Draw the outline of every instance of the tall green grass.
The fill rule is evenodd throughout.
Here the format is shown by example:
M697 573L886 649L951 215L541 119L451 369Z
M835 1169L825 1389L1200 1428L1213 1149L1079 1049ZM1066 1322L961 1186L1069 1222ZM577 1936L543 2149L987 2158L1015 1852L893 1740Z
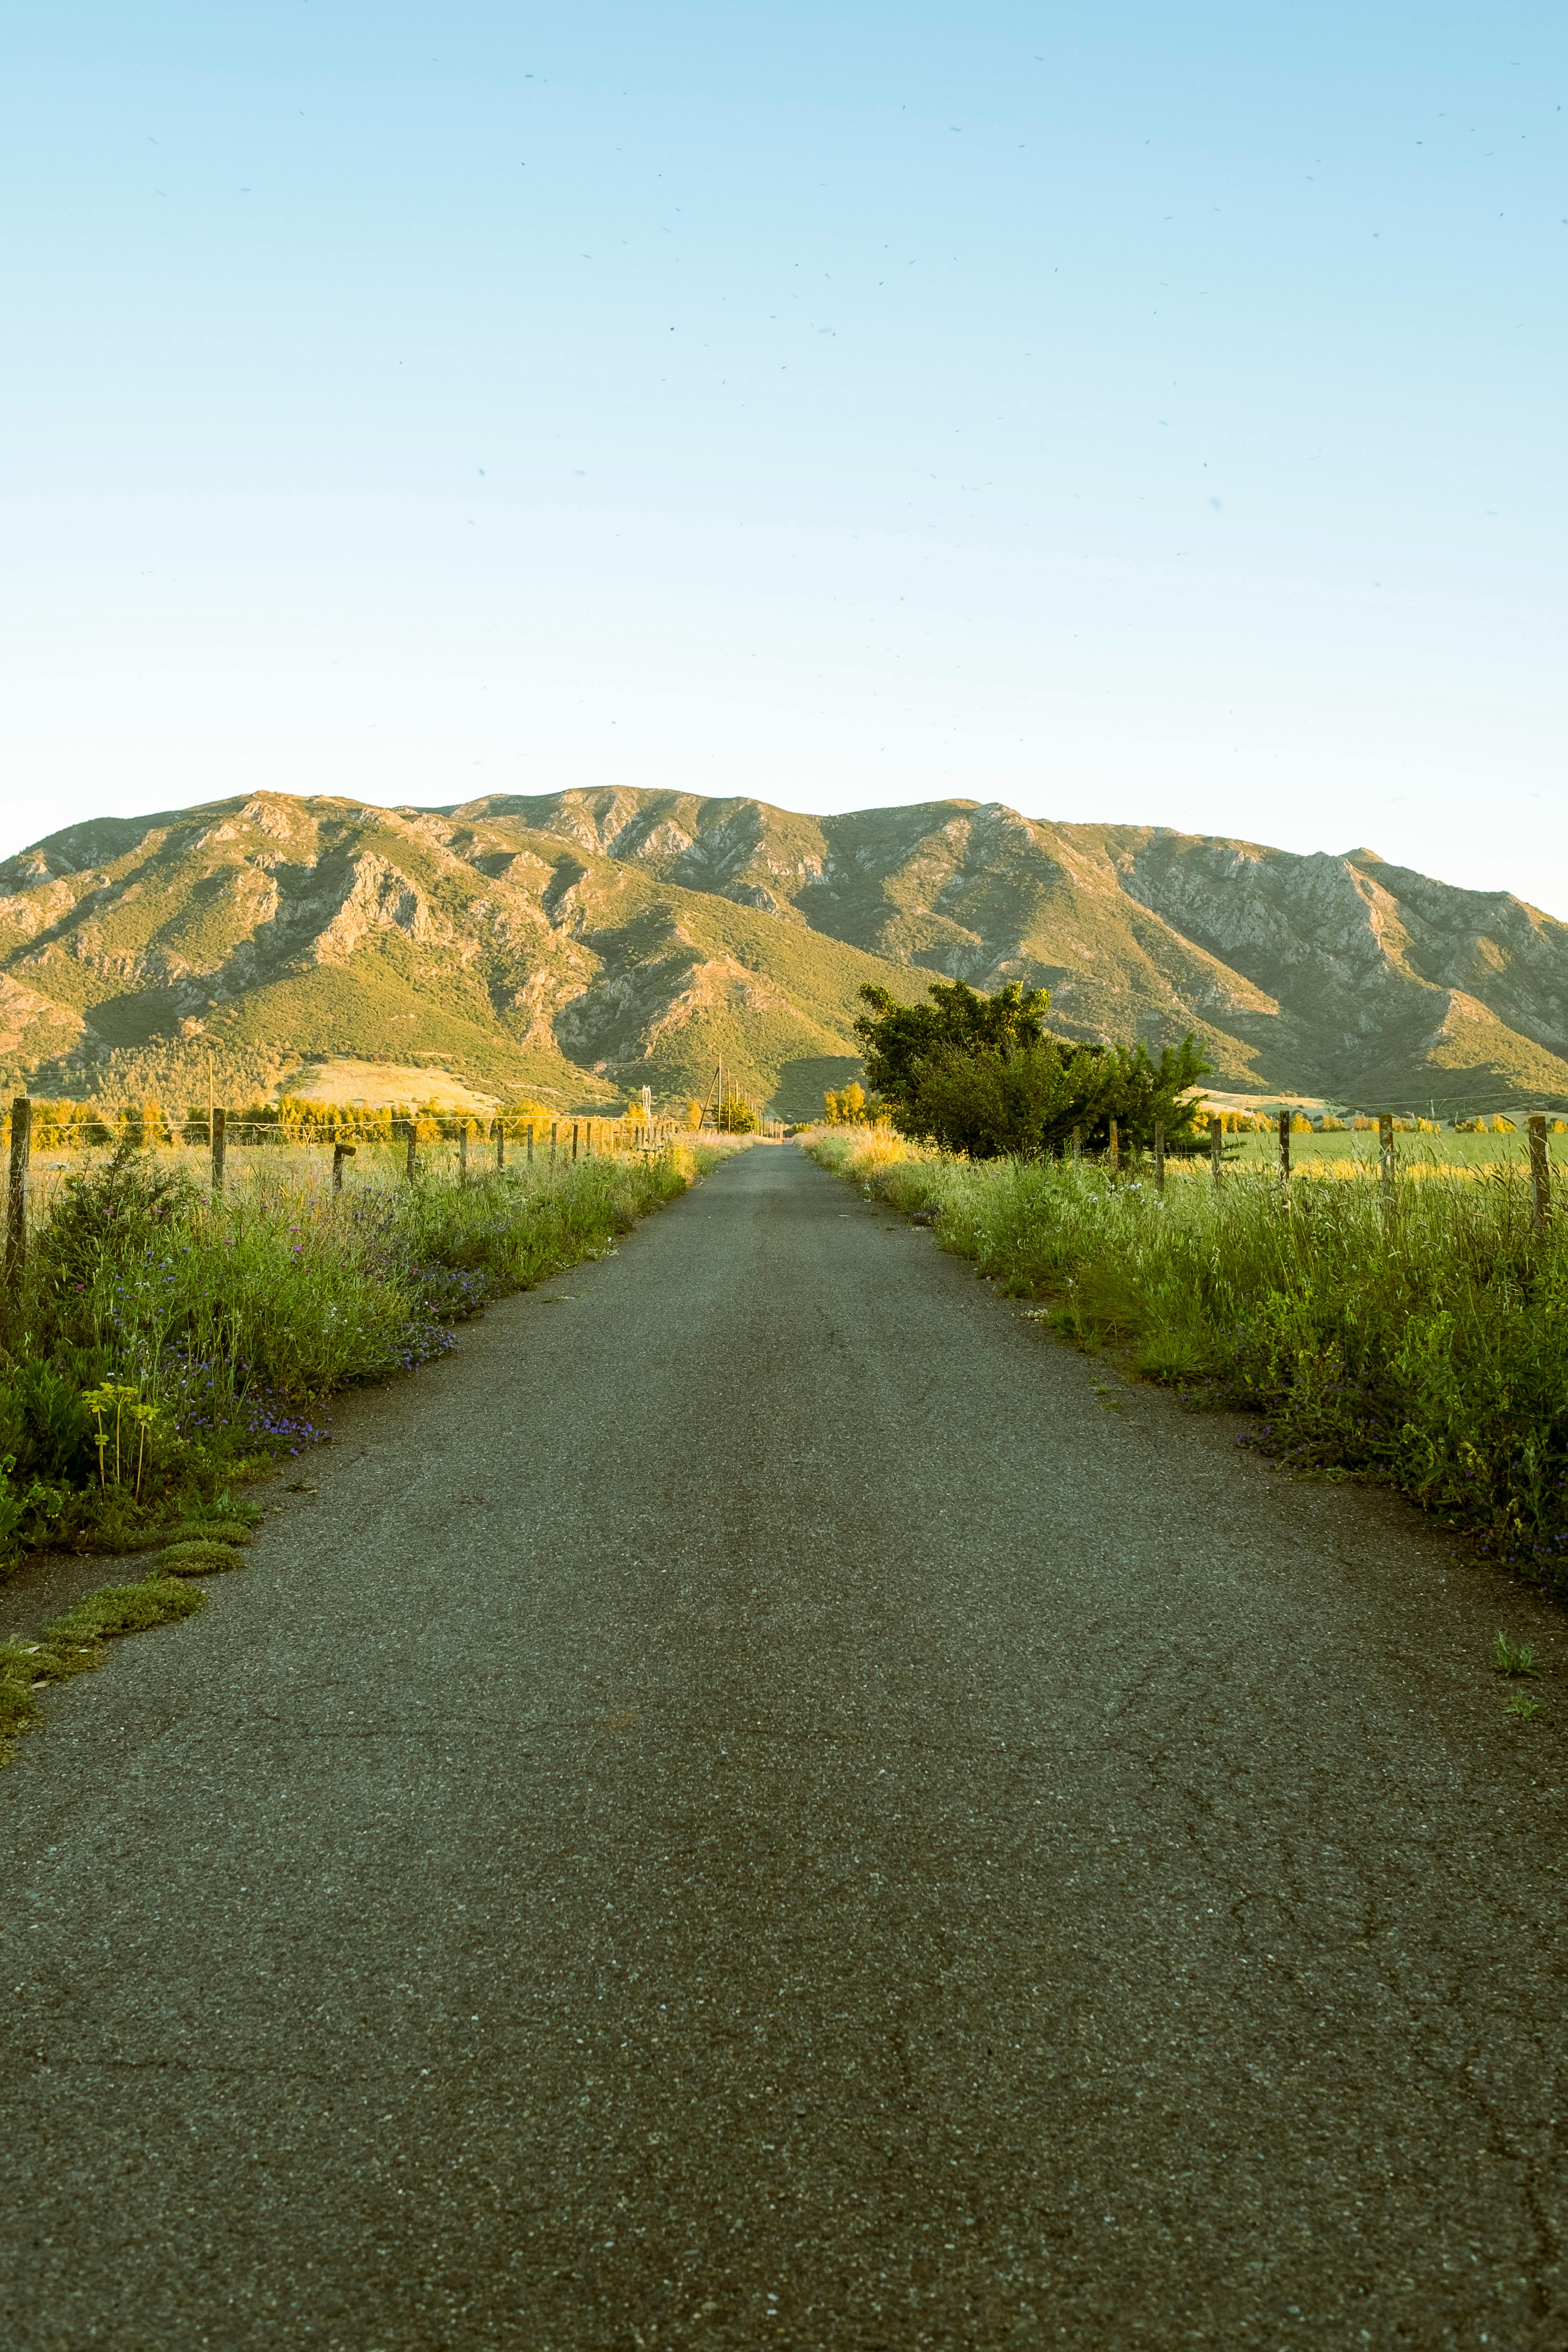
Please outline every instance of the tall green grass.
M1568 1582L1568 1200L1538 1235L1523 1156L1446 1175L1436 1166L1399 1179L1388 1214L1375 1177L1299 1175L1288 1190L1266 1169L1228 1169L1217 1186L1203 1166L1173 1167L1162 1197L1148 1178L1069 1163L967 1162L922 1153L881 1132L816 1137L809 1148L822 1163L905 1210L938 1204L940 1239L1013 1295L1040 1299L1061 1333L1091 1349L1116 1347L1142 1374L1254 1416L1244 1440L1297 1465L1384 1478L1443 1521L1469 1530L1521 1573L1561 1593Z
M128 1151L96 1157L57 1183L32 1237L22 1289L7 1302L0 1332L0 1563L24 1547L54 1541L133 1541L139 1528L174 1509L216 1507L221 1488L323 1435L322 1401L345 1385L409 1369L454 1345L453 1326L491 1300L606 1250L642 1215L680 1193L712 1157L679 1145L660 1154L519 1166L458 1181L455 1164L426 1164L413 1187L402 1182L402 1151L363 1154L342 1194L334 1194L323 1155L279 1151L232 1171L226 1193L212 1198L182 1172L180 1156Z

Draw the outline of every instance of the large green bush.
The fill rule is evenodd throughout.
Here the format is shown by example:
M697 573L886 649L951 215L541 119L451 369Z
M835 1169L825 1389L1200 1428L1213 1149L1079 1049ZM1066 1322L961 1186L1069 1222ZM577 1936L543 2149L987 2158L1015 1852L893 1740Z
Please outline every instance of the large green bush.
M1005 1156L1033 1160L1058 1154L1075 1130L1085 1150L1108 1147L1113 1120L1121 1149L1149 1150L1161 1125L1172 1152L1192 1148L1194 1108L1189 1091L1207 1068L1191 1036L1153 1058L1143 1044L1112 1045L1058 1038L1045 1029L1049 992L1010 984L988 998L958 982L931 982L929 1005L900 1005L884 990L868 985L860 992L870 1011L855 1024L865 1048L867 1072L899 1132L977 1160Z

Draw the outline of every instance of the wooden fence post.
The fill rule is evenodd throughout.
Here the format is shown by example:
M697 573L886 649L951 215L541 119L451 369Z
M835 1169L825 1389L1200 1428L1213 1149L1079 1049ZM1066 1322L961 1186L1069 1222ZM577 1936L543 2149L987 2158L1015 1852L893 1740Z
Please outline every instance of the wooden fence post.
M572 1161L576 1164L579 1152L579 1122L574 1122L572 1132Z
M530 1167L534 1163L535 1145L535 1130L533 1123L530 1121L527 1129L526 1160Z
M1113 1173L1118 1171L1120 1164L1118 1122L1113 1118L1108 1121L1109 1132L1108 1162L1110 1170Z
M550 1164L553 1171L557 1160L559 1122L552 1121L551 1127Z
M468 1120L466 1116L459 1121L458 1144L458 1177L459 1188L465 1188L468 1181Z
M1533 1223L1536 1235L1542 1236L1551 1216L1551 1181L1545 1115L1532 1115L1528 1119L1529 1152L1533 1196Z
M1290 1178L1290 1141L1291 1112L1287 1108L1282 1108L1279 1114L1278 1126L1279 1150L1279 1171L1281 1183L1288 1188Z
M1165 1129L1163 1122L1156 1121L1154 1127L1153 1149L1154 1152L1154 1179L1157 1194L1163 1194L1165 1181Z
M333 1148L332 1172L332 1189L334 1195L341 1194L342 1188L342 1164L346 1159L356 1155L357 1147L335 1141Z
M498 1115L495 1123L496 1165L498 1171L504 1170L505 1162L505 1129L504 1118Z
M1223 1121L1219 1115L1211 1115L1208 1122L1209 1142L1212 1178L1216 1184L1220 1181L1223 1170Z
M1378 1120L1382 1202L1385 1216L1392 1214L1394 1205L1394 1149L1393 1136L1393 1118L1391 1114L1381 1114Z
M416 1176L416 1125L413 1119L396 1121L395 1132L399 1133L406 1141L405 1181L411 1186L415 1183Z
M19 1290L25 1267L26 1249L27 1184L31 1139L31 1102L24 1096L14 1098L11 1119L8 1199L5 1269L6 1286L14 1294Z
M223 1108L214 1107L211 1113L211 1188L214 1194L221 1193L224 1189L226 1133L226 1112Z

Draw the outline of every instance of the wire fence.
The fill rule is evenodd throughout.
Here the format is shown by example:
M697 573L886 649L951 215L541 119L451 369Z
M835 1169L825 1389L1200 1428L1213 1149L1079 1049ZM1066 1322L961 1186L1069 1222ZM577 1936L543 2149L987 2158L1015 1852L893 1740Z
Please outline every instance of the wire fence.
M65 1153L117 1149L212 1150L220 1136L227 1149L331 1148L414 1143L421 1148L444 1142L500 1148L503 1165L510 1147L581 1157L663 1150L679 1138L697 1141L736 1131L781 1136L784 1123L752 1114L743 1123L731 1116L699 1126L654 1114L561 1118L533 1106L474 1113L427 1107L379 1108L308 1105L188 1111L183 1118L170 1116L155 1105L111 1111L91 1105L36 1102L19 1097L0 1116L0 1146L9 1148L17 1118L26 1119L29 1150Z
M320 1109L309 1115L230 1116L220 1106L177 1122L133 1110L115 1116L72 1105L73 1117L18 1096L0 1121L8 1176L5 1234L5 1287L10 1295L19 1282L27 1250L29 1224L48 1214L72 1167L127 1145L177 1162L191 1154L216 1205L235 1177L250 1177L245 1196L275 1181L342 1193L350 1165L359 1160L361 1177L373 1184L455 1181L461 1186L524 1167L548 1181L596 1160L653 1157L690 1133L671 1120L646 1118L565 1119L503 1109L489 1114Z
M668 1118L552 1118L534 1108L479 1114L429 1109L313 1108L303 1112L211 1109L173 1118L156 1110L102 1111L92 1106L32 1104L20 1097L0 1118L0 1141L9 1146L17 1117L26 1118L31 1150L71 1152L117 1148L210 1150L220 1132L231 1149L318 1148L405 1141L410 1130L418 1145L459 1141L542 1144L548 1139L583 1153L657 1150L687 1129Z
M330 1179L332 1192L342 1192L348 1164L364 1154L364 1176L415 1184L435 1177L454 1179L460 1185L523 1167L550 1174L600 1159L647 1159L682 1142L700 1144L732 1139L731 1127L698 1128L647 1111L617 1117L551 1117L535 1105L477 1113L435 1108L374 1109L302 1103L252 1107L237 1116L216 1104L175 1120L153 1104L110 1112L90 1104L34 1102L18 1096L0 1117L0 1142L8 1170L5 1257L5 1282L14 1283L26 1253L30 1207L46 1212L75 1160L124 1147L181 1158L186 1150L205 1160L214 1201L225 1192L234 1153L237 1166L258 1178L275 1167L284 1181L303 1157L311 1184ZM745 1131L782 1135L782 1123L752 1118Z

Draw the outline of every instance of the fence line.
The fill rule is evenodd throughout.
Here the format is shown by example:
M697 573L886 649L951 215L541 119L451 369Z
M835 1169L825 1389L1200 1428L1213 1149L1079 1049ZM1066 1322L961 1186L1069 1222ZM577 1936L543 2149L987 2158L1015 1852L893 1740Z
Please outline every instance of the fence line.
M229 1144L243 1148L324 1146L398 1141L411 1124L420 1143L445 1141L523 1142L531 1128L538 1136L566 1122L547 1120L537 1112L499 1111L489 1116L406 1111L353 1112L331 1117L246 1118L215 1105L210 1123L205 1112L179 1120L152 1119L134 1110L63 1120L19 1096L16 1104L26 1102L34 1150L71 1150L108 1148L127 1141L138 1148L208 1150L221 1132ZM580 1152L658 1149L691 1131L674 1119L596 1117L570 1123L578 1130ZM0 1143L9 1143L16 1105L0 1118Z
M553 1173L564 1154L563 1122L501 1109L485 1119L469 1114L346 1114L331 1118L255 1119L234 1118L222 1106L176 1125L137 1114L65 1120L37 1118L37 1106L20 1095L0 1119L0 1133L8 1159L4 1285L13 1296L22 1282L27 1239L29 1179L35 1153L97 1150L128 1141L144 1150L189 1148L209 1153L211 1190L216 1196L225 1192L230 1146L251 1151L316 1150L331 1153L331 1190L342 1193L345 1163L365 1145L406 1146L405 1181L418 1181L420 1147L456 1141L459 1185L471 1181L470 1143L492 1145L495 1171L504 1172L508 1140L521 1144L528 1166L546 1163ZM653 1156L689 1132L672 1120L632 1118L572 1121L570 1158Z
M215 1105L211 1114L193 1113L181 1119L153 1118L133 1109L65 1119L53 1116L54 1106L44 1107L20 1096L16 1103L27 1102L33 1150L73 1151L130 1144L145 1149L212 1149L221 1137L236 1148L322 1147L403 1141L411 1125L420 1145L446 1141L500 1144L504 1166L506 1146L556 1132L563 1149L571 1135L577 1138L575 1156L663 1149L677 1139L714 1140L723 1131L710 1126L696 1130L679 1119L629 1116L548 1119L536 1111L500 1110L488 1115L407 1110L345 1111L339 1115L248 1118ZM13 1111L0 1112L0 1146L11 1139ZM782 1135L783 1121L763 1120L757 1131Z
M1556 1113L1522 1114L1535 1230L1541 1234L1552 1220L1553 1186L1562 1177L1550 1160L1550 1134L1565 1132L1564 1123ZM1352 1174L1379 1179L1385 1214L1394 1213L1399 1170L1394 1136L1411 1131L1411 1125L1388 1113L1363 1121L1365 1130L1377 1132L1377 1167L1354 1157L1350 1164ZM1277 1174L1284 1203L1289 1206L1292 1182L1291 1147L1297 1113L1282 1109L1272 1121L1261 1122L1264 1131L1277 1134ZM1218 1113L1207 1116L1207 1154L1212 1181L1220 1184L1226 1172L1225 1138L1239 1130ZM1152 1169L1155 1192L1163 1194L1166 1178L1167 1132L1163 1121L1154 1121L1152 1131ZM1124 1145L1116 1119L1108 1120L1108 1142L1097 1160L1114 1178L1121 1172ZM1075 1126L1061 1145L1062 1157L1077 1166L1086 1160L1082 1127ZM866 1118L825 1123L857 1131L875 1131L885 1121ZM1202 1153L1203 1143L1195 1138L1188 1160L1195 1166ZM1240 1174L1266 1175L1264 1163L1257 1162ZM1431 1140L1429 1123L1418 1122L1418 1129ZM1304 1181L1320 1181L1304 1169L1299 1171ZM1248 1127L1241 1132L1259 1131L1248 1114ZM1423 1164L1418 1159L1405 1172L1415 1173Z
M21 1095L0 1118L0 1139L8 1155L4 1286L14 1295L21 1281L26 1258L30 1166L35 1153L89 1151L130 1142L139 1149L191 1149L209 1153L211 1190L216 1196L226 1191L229 1149L330 1150L331 1191L342 1193L345 1164L365 1145L405 1146L406 1182L418 1181L420 1146L456 1142L458 1183L467 1186L474 1173L468 1150L475 1142L492 1146L494 1172L505 1172L509 1140L521 1146L527 1166L547 1165L552 1173L567 1158L566 1121L542 1118L534 1111L500 1109L487 1117L464 1113L363 1111L305 1118L237 1118L216 1103L208 1115L194 1113L179 1123L133 1111L103 1117L94 1113L68 1120L37 1115L41 1107ZM651 1157L679 1141L719 1141L718 1130L694 1130L673 1119L630 1116L570 1121L570 1160L573 1164L600 1157ZM766 1123L782 1134L782 1122Z

